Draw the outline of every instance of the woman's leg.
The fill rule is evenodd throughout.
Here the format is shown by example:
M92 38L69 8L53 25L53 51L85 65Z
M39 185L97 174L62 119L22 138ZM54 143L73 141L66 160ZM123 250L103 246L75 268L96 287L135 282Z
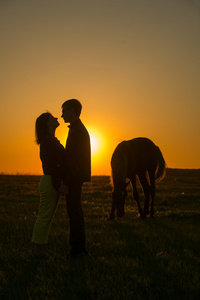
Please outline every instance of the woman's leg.
M34 228L32 238L32 242L36 243L37 250L39 254L42 254L42 252L46 252L47 248L48 237L50 225L52 219L58 204L58 197L59 197L57 192L54 188L52 183L52 179L50 175L45 175L41 178L40 185L40 191L41 195L40 202L39 212Z

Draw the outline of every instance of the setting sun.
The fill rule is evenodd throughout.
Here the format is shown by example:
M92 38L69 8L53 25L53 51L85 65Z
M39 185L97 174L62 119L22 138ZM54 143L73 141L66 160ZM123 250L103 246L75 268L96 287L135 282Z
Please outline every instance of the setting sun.
M92 158L93 158L100 154L103 149L104 144L102 136L97 131L93 129L90 129L88 130L89 132L91 144L91 154Z

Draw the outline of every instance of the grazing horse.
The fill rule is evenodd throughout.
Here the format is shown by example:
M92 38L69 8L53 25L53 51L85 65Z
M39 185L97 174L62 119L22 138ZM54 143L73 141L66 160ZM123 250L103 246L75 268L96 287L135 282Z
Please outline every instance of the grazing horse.
M150 139L138 137L131 140L121 142L115 149L111 159L112 176L111 177L113 186L112 199L112 207L110 215L111 220L115 217L115 209L117 209L117 216L121 217L125 214L124 209L125 200L127 195L126 187L131 181L133 192L133 196L137 203L139 212L141 218L145 218L149 213L149 203L151 198L151 205L150 216L153 217L154 213L155 184L155 181L159 181L164 178L166 166L163 156L160 150ZM145 196L144 211L141 207L139 201L139 195L136 188L136 176L138 176L140 182Z

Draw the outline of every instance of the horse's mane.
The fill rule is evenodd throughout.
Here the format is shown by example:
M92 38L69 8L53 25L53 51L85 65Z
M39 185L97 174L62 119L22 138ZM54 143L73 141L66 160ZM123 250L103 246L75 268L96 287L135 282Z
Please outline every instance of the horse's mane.
M117 184L121 184L119 185L126 183L127 173L128 161L126 151L125 151L127 146L126 143L128 142L124 141L123 141L115 149L111 159L111 182L112 186L115 186Z

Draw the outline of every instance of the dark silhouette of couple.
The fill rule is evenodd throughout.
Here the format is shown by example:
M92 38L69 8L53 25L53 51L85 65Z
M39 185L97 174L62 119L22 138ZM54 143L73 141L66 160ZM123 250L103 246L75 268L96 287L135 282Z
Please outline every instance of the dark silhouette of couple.
M42 114L36 119L35 129L36 141L40 148L40 158L42 163L43 173L40 183L40 204L38 216L33 230L32 241L36 246L36 254L39 258L48 256L49 252L47 247L50 224L57 207L59 195L65 196L70 226L70 237L69 237L71 249L70 253L72 257L76 257L88 254L86 248L86 242L84 220L84 216L81 204L81 194L83 183L91 180L91 159L90 138L87 130L80 119L82 107L81 103L75 99L71 99L64 102L62 106L62 117L65 123L70 123L68 135L65 149L55 136L55 131L59 124L58 119L48 112Z

